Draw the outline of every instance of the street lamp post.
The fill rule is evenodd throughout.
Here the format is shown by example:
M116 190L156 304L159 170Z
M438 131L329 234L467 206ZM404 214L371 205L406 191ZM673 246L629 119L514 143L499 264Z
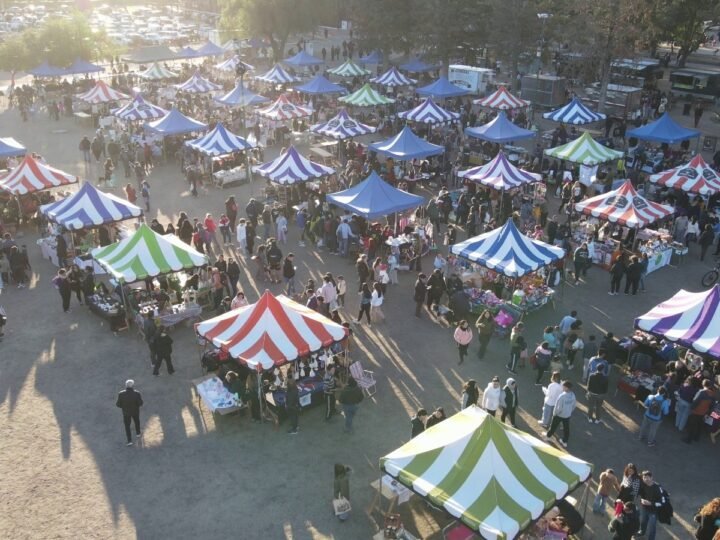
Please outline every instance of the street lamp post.
M240 57L240 43L238 39L234 39L234 45L236 56L235 74L240 83L240 99L241 117L242 134L247 140L244 94L244 75L246 74L247 70ZM246 159L246 170L247 180L252 190L252 180L250 164L250 151L249 149L245 151Z

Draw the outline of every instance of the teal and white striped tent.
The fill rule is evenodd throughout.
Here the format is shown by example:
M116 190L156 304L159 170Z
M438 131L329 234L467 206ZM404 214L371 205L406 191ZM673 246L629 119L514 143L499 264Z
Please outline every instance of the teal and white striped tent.
M471 406L431 428L380 460L382 470L436 506L440 507L488 540L509 540L514 538L578 485L588 479L593 469L591 464L580 460L524 432L506 425L476 406Z
M333 69L328 70L328 73L342 77L360 77L370 75L370 71L359 66L350 60L348 60L339 66Z
M603 163L623 158L624 152L613 150L596 142L588 132L584 132L578 139L565 144L545 151L546 155L569 162L581 164L588 166L594 166Z
M111 245L94 249L92 253L93 258L115 278L127 283L172 272L204 266L209 262L206 256L198 252L174 235L160 235L151 229L144 223L132 236Z
M338 101L342 102L348 105L363 107L367 107L391 104L395 102L395 100L382 95L366 83L365 85L350 95L338 98Z

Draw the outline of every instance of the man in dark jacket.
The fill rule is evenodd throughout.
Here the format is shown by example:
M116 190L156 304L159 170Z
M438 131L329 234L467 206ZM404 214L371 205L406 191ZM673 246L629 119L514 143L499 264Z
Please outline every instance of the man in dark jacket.
M122 410L127 442L127 446L133 446L130 428L131 420L134 422L137 438L141 436L139 415L140 407L144 404L140 393L134 390L134 380L130 379L125 382L125 390L119 392L116 403L116 406Z
M165 326L160 326L157 331L157 334L154 341L154 347L156 356L156 360L154 364L153 375L158 376L159 374L159 370L164 360L166 363L167 370L170 375L174 374L174 369L171 358L172 352L172 346L173 340L167 333Z
M659 485L654 482L652 472L648 471L642 471L642 480L638 494L641 505L640 508L640 526L636 536L642 536L647 533L649 540L655 540L657 520L657 513L663 504L663 498Z
M359 387L356 380L352 377L350 377L346 386L340 393L338 400L342 406L345 422L344 431L347 433L352 433L352 427L353 419L360 403L364 398L362 391Z
M414 299L416 306L415 312L415 316L419 318L421 315L421 311L427 294L426 277L425 273L420 273L417 280L415 284L414 293Z
M286 401L285 405L290 424L289 432L287 433L293 435L299 433L298 418L300 408L299 393L297 385L293 377L288 377L287 384Z
M637 293L642 272L642 267L637 256L632 256L630 264L626 267L626 282L624 292L627 296L632 286L632 295L636 295Z
M502 409L501 420L504 424L506 418L509 418L510 424L514 427L516 427L515 417L518 404L518 390L516 381L512 378L508 378L505 387L503 388L504 398L504 406Z
M296 293L295 286L295 277L296 271L294 263L294 253L289 253L284 260L283 268L282 272L286 287L286 295L290 297Z
M425 431L425 424L428 414L424 408L419 408L415 416L411 420L411 438L413 438Z
M429 310L433 304L438 304L444 292L446 292L446 284L442 273L440 269L435 269L431 275L427 282L427 287L428 291L426 296L427 300L426 303Z
M596 370L589 375L587 384L588 398L588 423L601 424L600 415L605 397L608 391L608 378L606 372L606 364L599 364Z
M639 520L634 502L627 502L624 505L622 514L612 519L608 526L608 531L613 534L612 539L615 540L631 540L633 535L637 533L639 526Z

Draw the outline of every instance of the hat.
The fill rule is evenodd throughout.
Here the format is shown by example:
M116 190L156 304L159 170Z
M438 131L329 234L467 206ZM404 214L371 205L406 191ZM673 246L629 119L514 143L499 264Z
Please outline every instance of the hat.
M509 378L506 380L506 384L509 385L513 384L514 385L516 381L512 378Z
M134 386L134 380L130 379L128 379L127 381L126 379L125 387L128 388L133 388Z

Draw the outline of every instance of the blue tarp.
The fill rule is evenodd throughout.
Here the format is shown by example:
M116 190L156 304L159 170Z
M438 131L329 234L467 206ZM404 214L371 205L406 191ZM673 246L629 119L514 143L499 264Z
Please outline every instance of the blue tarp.
M324 64L324 61L307 53L305 50L301 50L300 52L293 56L284 60L283 63L298 67L301 66L319 65Z
M206 130L207 126L200 122L187 117L174 107L169 111L167 115L157 120L145 124L146 129L165 135L173 135Z
M66 68L65 71L69 74L79 74L94 73L103 72L106 70L100 66L84 60L80 58L77 58L70 67Z
M197 50L198 56L214 56L224 54L226 51L221 47L209 41Z
M434 98L443 98L461 96L471 93L466 89L460 87L451 83L445 76L441 76L439 79L429 85L417 89L417 93L422 96L430 96Z
M7 157L24 156L26 153L26 149L23 145L13 138L8 137L6 138L0 138L0 157Z
M441 154L444 152L444 147L430 143L414 134L408 126L405 126L399 134L385 141L370 144L369 148L377 153L392 157L400 161L404 161Z
M28 73L37 77L57 77L67 75L68 73L65 69L50 65L46 60L37 67L28 71Z
M496 118L488 123L478 127L469 127L465 129L465 134L471 137L494 142L501 143L530 138L535 137L536 132L522 128L516 125L509 120L504 112L501 111Z
M684 127L675 122L666 111L660 118L655 121L635 129L630 130L626 133L626 137L635 137L642 140L661 142L671 144L694 138L700 136L700 131Z
M326 198L330 203L368 219L373 219L394 213L415 208L425 203L425 199L420 196L411 194L390 185L381 178L373 171L370 176L360 183L346 190L330 194Z
M295 87L295 90L305 93L313 94L347 93L347 90L343 86L333 83L321 75L317 75L305 84Z
M436 70L440 66L428 64L416 57L404 64L400 65L400 69L408 72L415 73L419 73L431 71Z
M378 64L382 63L383 59L383 54L379 51L376 50L363 57L359 58L358 63L363 64Z

